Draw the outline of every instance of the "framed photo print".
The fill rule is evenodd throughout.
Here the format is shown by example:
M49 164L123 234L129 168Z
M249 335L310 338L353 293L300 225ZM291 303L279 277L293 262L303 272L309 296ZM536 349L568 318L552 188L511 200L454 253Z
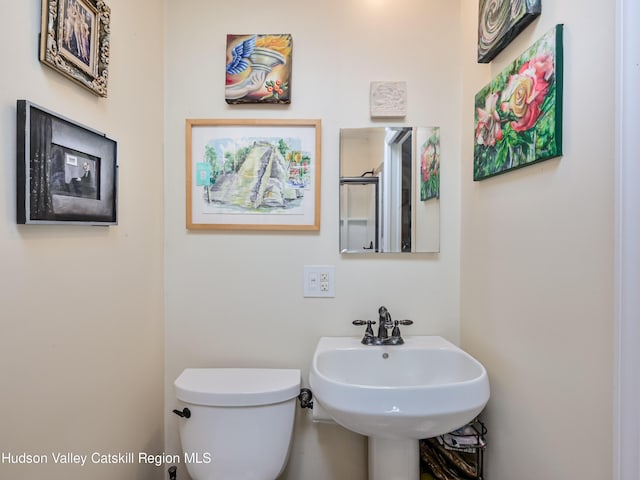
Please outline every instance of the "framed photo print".
M67 224L112 225L117 223L117 143L103 134L65 118L25 100L17 101L17 224Z
M257 120L187 119L186 124L186 225L188 229L285 230L320 230L320 172L321 120Z
M42 0L42 24L40 44L40 61L76 82L98 96L107 97L107 88L109 53L110 9L103 0Z

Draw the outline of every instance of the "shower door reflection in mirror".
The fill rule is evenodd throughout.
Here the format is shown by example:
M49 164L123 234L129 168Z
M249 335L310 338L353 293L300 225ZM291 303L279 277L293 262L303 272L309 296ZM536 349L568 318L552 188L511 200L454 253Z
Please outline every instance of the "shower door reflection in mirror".
M340 230L340 244L342 252L362 251L375 252L379 251L378 198L378 186L379 178L374 176L365 176L361 177L340 177L340 206L341 210L340 217L341 221Z
M439 178L440 170L439 127L370 127L364 128L341 129L340 146L340 253L370 253L439 252ZM424 196L425 183L428 179L431 194Z

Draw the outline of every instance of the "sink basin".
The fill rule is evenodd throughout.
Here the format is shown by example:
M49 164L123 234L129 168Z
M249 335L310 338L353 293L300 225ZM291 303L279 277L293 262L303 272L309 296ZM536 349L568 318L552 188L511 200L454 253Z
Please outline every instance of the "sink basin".
M316 346L309 375L309 383L315 399L335 422L352 431L370 437L369 452L370 478L376 478L371 470L380 469L372 464L372 455L384 455L384 463L391 463L389 453L395 444L405 457L408 444L415 453L409 455L419 468L417 439L432 437L453 431L474 419L484 408L489 398L489 386L487 373L483 365L466 352L440 336L406 336L404 345L384 346L366 346L356 337L322 337ZM414 474L408 472L404 478L412 478ZM398 473L396 465L393 472Z
M357 337L324 337L320 339L315 352L309 379L314 396L335 421L348 429L367 436L395 437L420 439L436 436L452 431L470 421L482 411L489 398L489 384L485 368L468 353L439 336L411 336L405 338L405 344L393 346L364 346Z

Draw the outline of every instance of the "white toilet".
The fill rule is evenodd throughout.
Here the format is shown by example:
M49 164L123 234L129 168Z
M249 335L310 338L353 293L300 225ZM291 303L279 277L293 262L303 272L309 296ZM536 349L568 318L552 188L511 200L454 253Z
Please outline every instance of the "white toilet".
M188 368L183 371L174 383L177 400L182 401L179 423L179 428L184 460L192 480L275 480L283 471L287 463L292 437L297 397L300 391L300 370L292 369L204 368Z

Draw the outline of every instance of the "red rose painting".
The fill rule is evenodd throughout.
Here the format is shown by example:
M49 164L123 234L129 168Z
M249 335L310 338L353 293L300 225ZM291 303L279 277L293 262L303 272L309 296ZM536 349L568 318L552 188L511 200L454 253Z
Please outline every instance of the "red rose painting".
M547 33L476 95L475 105L474 160L474 180L478 180L539 161L562 155L561 128L562 114L562 25L558 25Z

